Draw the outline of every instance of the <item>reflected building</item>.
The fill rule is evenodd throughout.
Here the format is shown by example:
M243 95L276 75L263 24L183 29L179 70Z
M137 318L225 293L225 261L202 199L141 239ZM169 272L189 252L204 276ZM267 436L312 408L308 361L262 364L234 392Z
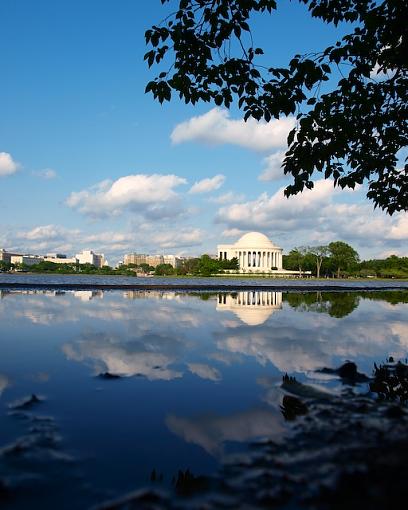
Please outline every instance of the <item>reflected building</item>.
M65 295L66 292L62 290L56 290L30 289L32 290L26 289L23 290L19 289L0 289L0 300L10 295L39 295L54 296Z
M89 301L96 297L100 299L103 299L103 291L101 290L82 290L78 291L74 291L73 293L74 297L79 299L84 302Z
M124 298L133 300L136 299L145 299L147 298L161 300L171 300L178 299L180 296L175 292L148 290L130 290L123 293Z
M251 326L261 325L271 316L274 311L282 309L282 292L262 291L242 291L232 294L218 294L217 311L231 311L244 323Z

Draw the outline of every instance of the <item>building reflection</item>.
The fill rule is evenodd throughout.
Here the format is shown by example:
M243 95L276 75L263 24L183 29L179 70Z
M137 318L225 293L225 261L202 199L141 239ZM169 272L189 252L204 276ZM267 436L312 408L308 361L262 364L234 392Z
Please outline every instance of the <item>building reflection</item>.
M218 296L217 311L231 311L244 323L251 326L261 325L277 310L282 309L282 292L262 291L242 291L232 294L220 293Z
M103 299L103 291L101 290L79 290L73 292L74 297L84 302L89 301L95 298Z
M30 296L34 295L53 296L57 296L64 295L67 293L62 290L52 290L26 289L22 290L18 289L19 290L13 289L0 289L0 300L9 296L21 295Z
M123 292L124 298L132 300L139 299L143 299L143 300L147 298L161 300L173 300L181 298L177 293L172 291L152 290L130 290Z

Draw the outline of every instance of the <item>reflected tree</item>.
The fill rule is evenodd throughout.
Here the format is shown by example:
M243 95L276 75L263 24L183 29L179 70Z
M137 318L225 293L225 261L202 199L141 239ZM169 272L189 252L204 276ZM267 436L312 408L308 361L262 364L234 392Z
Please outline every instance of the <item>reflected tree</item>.
M291 307L299 311L303 311L320 313L324 313L336 318L340 318L345 317L354 311L359 306L360 296L358 293L350 292L326 293L321 291L314 293L306 293L302 294L298 293L288 293L284 298Z

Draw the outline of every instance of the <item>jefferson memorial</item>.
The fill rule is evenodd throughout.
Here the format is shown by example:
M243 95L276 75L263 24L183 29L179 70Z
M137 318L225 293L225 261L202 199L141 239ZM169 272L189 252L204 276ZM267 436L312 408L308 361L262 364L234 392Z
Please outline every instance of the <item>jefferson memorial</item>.
M257 232L251 232L243 235L235 244L222 244L217 247L219 260L229 260L235 257L239 260L239 272L263 273L275 271L282 272L282 248L276 245L264 234Z

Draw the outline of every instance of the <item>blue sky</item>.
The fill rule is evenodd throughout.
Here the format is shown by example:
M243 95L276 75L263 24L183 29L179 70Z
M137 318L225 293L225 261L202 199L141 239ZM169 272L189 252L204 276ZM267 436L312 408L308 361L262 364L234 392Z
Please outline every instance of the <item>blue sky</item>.
M85 248L103 251L112 264L128 251L197 254L216 251L216 243L232 241L248 230L260 230L287 250L294 246L329 242L336 239L347 240L365 256L379 256L391 253L407 254L408 220L403 214L390 218L374 209L364 198L364 190L346 193L334 191L330 182L319 182L315 190L289 200L281 198L281 189L288 181L280 176L279 163L291 119L283 119L270 125L244 124L235 108L228 112L205 103L194 107L176 99L162 106L143 93L145 85L154 75L143 62L145 30L162 19L166 12L159 0L136 2L132 0L58 0L3 0L0 5L2 24L0 35L1 74L0 93L0 247L38 253L61 251L71 254ZM310 18L304 7L294 2L281 1L279 14L255 18L255 43L265 49L265 62L283 66L294 54L317 50L335 41L348 27L335 29Z

